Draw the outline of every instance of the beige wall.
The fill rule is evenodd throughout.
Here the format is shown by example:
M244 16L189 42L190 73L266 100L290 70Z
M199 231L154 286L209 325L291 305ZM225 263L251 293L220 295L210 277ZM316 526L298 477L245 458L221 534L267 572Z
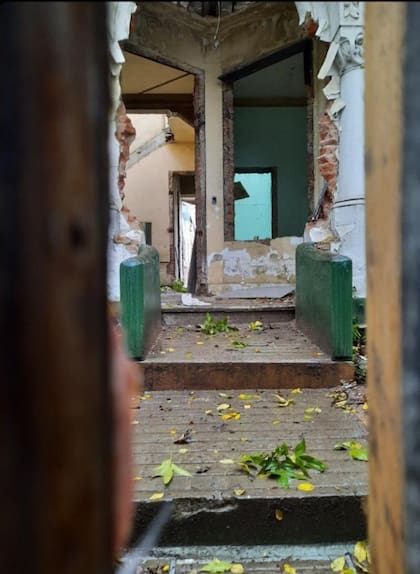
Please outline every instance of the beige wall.
M134 141L130 146L130 152L133 152L136 148L145 143L157 135L160 134L165 127L167 122L166 115L162 114L146 114L128 114L129 117L136 131L136 137Z
M159 250L161 263L161 276L162 280L166 279L166 267L169 260L169 235L167 230L170 225L169 208L169 171L194 171L194 143L171 143L163 146L155 151L127 170L126 185L124 189L126 205L140 221L147 221L152 223L152 244Z

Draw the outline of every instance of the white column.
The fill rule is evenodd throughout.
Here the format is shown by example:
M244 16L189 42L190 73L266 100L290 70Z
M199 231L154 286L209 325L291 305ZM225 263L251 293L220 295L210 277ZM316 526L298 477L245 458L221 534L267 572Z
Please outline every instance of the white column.
M339 166L337 192L331 212L331 225L338 239L338 252L352 259L353 267L353 284L355 297L366 297L365 220L365 181L364 158L364 69L363 44L364 2L339 2L340 25L336 33L332 48L335 54L332 68L336 71L340 79L340 94L337 102L339 113L338 123L340 132L339 145Z
M339 156L338 191L331 213L332 225L340 240L339 252L351 258L353 263L353 285L356 289L355 296L365 298L366 290L365 228L365 187L364 154L364 70L359 66L349 66L344 72L341 78L341 97L345 104L341 118L341 124Z

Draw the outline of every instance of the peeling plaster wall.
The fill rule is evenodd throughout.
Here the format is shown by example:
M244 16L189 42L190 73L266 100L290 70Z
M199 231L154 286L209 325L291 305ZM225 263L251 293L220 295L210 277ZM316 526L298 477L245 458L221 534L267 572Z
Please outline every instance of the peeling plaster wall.
M117 303L120 299L119 267L122 261L133 255L133 247L144 241L144 237L140 230L129 224L122 211L123 206L121 193L124 180L124 156L128 153L129 141L121 146L118 137L124 130L123 122L117 122L118 109L123 117L121 105L120 73L124 59L119 42L128 37L131 17L137 8L135 2L107 2L107 19L110 66L110 85L111 105L109 111L109 131L108 135L110 211L107 254L108 258L108 274L107 281L108 301Z
M284 237L271 240L268 245L262 243L237 241L233 242L226 242L223 249L218 252L214 252L209 255L209 282L212 286L212 291L216 294L235 288L262 285L269 286L278 284L295 283L295 257L296 247L304 240L300 237Z
M172 225L170 218L169 195L169 171L194 171L194 143L173 143L167 144L156 150L128 169L125 190L125 203L132 213L141 221L147 221L152 223L152 244L158 249L160 257L161 281L168 281L167 268L170 258L170 240L168 230Z

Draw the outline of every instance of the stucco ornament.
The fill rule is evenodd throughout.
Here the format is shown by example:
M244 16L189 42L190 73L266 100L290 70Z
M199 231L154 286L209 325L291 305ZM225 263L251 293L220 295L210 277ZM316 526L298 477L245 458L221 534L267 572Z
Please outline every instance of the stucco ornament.
M121 90L119 78L120 76L122 65L125 61L123 53L118 42L128 38L130 25L131 15L137 10L137 6L135 2L107 2L108 45L110 54L111 90L111 97L112 103L110 112L111 118L115 113L120 101Z
M359 2L343 2L343 15L344 19L349 20L353 19L354 20L358 20L360 16L360 9Z
M353 68L362 67L364 66L363 41L363 32L359 32L353 39L346 36L341 37L339 41L339 49L337 53L337 64L341 75Z

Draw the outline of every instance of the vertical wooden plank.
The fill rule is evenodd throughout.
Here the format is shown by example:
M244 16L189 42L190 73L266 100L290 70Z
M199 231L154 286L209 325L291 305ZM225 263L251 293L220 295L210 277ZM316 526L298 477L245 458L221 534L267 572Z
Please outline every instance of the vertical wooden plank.
M419 232L420 210L420 61L420 6L419 2L407 3L403 75L404 81L403 108L404 133L403 140L403 159L402 188L403 192L402 213L402 243L403 285L402 289L403 345L403 421L405 454L404 461L404 490L406 537L405 544L406 574L415 574L420 572L420 383L420 238Z
M0 572L18 574L103 574L112 570L111 481L112 420L108 370L108 341L106 315L106 252L108 197L107 133L108 94L108 58L105 3L35 2L31 3L4 3L0 8L0 49L7 65L0 93L0 210L1 217L0 324L3 340L0 350L0 379L3 387L0 405L0 493L2 513L0 532Z
M404 29L406 2L366 2L366 34L365 49L366 159L367 277L368 283L367 300L368 348L369 363L368 374L370 448L368 522L374 574L392 574L404 571L403 455L401 370L402 366L401 275L401 232L402 114L402 66Z

